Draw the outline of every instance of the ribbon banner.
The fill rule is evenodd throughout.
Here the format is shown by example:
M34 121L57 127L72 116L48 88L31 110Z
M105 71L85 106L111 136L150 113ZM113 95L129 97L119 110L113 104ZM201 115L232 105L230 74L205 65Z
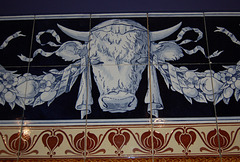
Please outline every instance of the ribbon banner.
M43 46L48 45L50 45L52 47L59 47L60 45L55 44L55 43L50 41L44 44L42 43L40 37L44 34L48 33L52 35L59 44L61 44L60 40L60 36L57 34L55 30L52 30L50 29L46 31L42 31L38 33L36 37L36 41L41 45Z
M224 50L220 51L216 50L218 51L216 51L211 55L207 57L209 58L213 58L219 56L223 51Z
M240 45L240 41L236 38L234 34L229 31L225 28L221 27L217 27L217 29L213 32L218 32L222 33L226 35L230 38L232 42L238 45ZM215 51L212 55L208 56L208 58L213 58L219 56L222 52L223 54L223 50L221 51L217 51L219 50Z
M237 39L234 35L234 34L229 31L226 29L222 27L217 27L217 29L213 32L220 32L225 34L231 39L233 43L240 45L240 41L238 40Z
M10 41L21 36L23 37L27 36L20 33L22 32L20 31L17 32L11 35L4 41L0 47L0 49L2 49L6 47Z
M179 45L186 44L190 42L198 42L201 38L202 40L203 34L198 28L185 27L183 28L182 29L177 36L177 39L175 40L176 42L182 40L182 39L186 32L191 31L193 31L198 34L198 38L194 41L194 40L187 39L182 41Z
M198 36L196 40L194 40L186 39L179 43L179 45L183 45L191 42L198 42L201 38L202 40L203 34L198 28L185 27L183 28L182 29L177 36L177 39L174 41L177 42L183 39L183 36L187 33L185 32L192 31L198 34ZM191 55L197 53L198 51L202 51L200 52L206 57L205 53L204 48L200 46L197 46L193 49L189 50L185 49L182 47L181 47L184 51L186 54Z
M189 50L182 48L185 52L189 55L195 54L196 52L201 51L204 55L206 57L205 53L204 48L203 48L200 46L196 46L194 49L190 50Z
M56 32L55 30L50 29L48 30L39 32L36 36L36 42L40 44L42 46L48 45L52 47L57 47L61 46L60 37ZM34 58L35 57L39 54L40 54L45 57L48 57L54 54L55 52L56 51L52 52L46 52L41 49L38 49L33 53L33 57L31 58L29 58L21 54L22 55L18 55L18 56L22 61L27 62L32 62ZM46 34L47 33L51 34L60 45L55 44L55 43L50 41L44 44L43 42L42 44L40 37L44 34Z

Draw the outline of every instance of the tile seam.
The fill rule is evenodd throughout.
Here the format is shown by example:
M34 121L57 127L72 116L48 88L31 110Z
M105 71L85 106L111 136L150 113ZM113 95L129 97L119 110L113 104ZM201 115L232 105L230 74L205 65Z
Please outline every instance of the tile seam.
M147 19L147 31L148 47L148 82L150 97L150 116L151 132L151 139L152 147L151 145L152 149L151 147L152 153L151 153L152 155L152 161L154 161L154 151L153 136L153 129L152 114L152 99L151 84L151 69L150 54L150 39L149 24L149 20L148 13L146 13Z
M87 129L88 113L88 99L89 95L88 97L89 88L88 90L89 86L89 77L91 77L90 72L90 60L89 62L90 54L90 43L89 41L88 44L88 49L89 47L88 52L87 62L87 66L86 73L87 71L86 80L87 85L86 90L86 107L85 114L86 112L85 127L84 142L84 162L86 161L87 155ZM92 14L90 14L89 17L89 33L88 40L90 41L91 39L91 28Z
M22 138L23 134L23 129L24 125L23 127L24 121L25 111L23 108L22 114L20 133L19 138L19 142L17 156L17 162L18 162L20 157L19 158L20 154L21 141L20 139ZM32 48L34 34L35 26L35 15L33 19L32 31L31 40L29 52L29 57L31 56ZM30 60L28 63L27 69L27 73L29 73L30 69ZM27 85L26 83L25 91L25 95L26 97L27 89ZM25 99L24 100L25 102Z
M211 77L211 82L213 97L213 102L214 112L216 120L216 124L217 136L218 141L219 153L220 161L222 162L222 154L220 150L221 150L220 140L219 133L218 119L217 114L215 100L214 90L213 79L212 69L211 65L212 63L210 59L211 58L208 58L209 66L210 73ZM209 50L209 46L208 42L209 42L207 33L207 29L206 18L204 11L203 14L204 24L206 39L207 53L209 57L210 52Z

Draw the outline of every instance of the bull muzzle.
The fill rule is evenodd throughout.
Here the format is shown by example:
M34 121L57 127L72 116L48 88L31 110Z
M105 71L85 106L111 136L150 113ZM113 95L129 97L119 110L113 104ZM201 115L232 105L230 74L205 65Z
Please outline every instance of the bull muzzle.
M137 99L135 95L125 92L110 92L110 93L103 95L102 94L99 98L99 104L102 110L104 111L108 111L112 113L122 113L128 111L134 110L137 105Z

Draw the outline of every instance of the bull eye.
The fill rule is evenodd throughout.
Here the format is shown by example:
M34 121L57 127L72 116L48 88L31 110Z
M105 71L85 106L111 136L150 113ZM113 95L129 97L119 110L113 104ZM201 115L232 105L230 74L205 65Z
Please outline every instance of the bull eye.
M100 65L104 63L105 62L102 62L98 60L91 60L91 65Z

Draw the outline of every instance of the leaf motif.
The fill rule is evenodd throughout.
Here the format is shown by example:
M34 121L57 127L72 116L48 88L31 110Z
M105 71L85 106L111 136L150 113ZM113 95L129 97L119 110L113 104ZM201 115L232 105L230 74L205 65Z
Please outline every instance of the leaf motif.
M193 99L196 101L202 103L207 103L207 101L205 97L202 93L199 92L199 95Z
M172 91L176 91L173 87L172 85L171 87L170 87Z
M24 102L25 105L32 105L34 101L34 98L30 98L32 99L25 99Z
M44 76L45 75L43 75L36 77L35 80L42 80Z
M17 93L17 91L15 87L12 87L8 89L10 90L10 91L14 93Z
M58 75L60 74L63 74L63 72L61 71L56 70L58 69L52 69L48 72L52 72L50 73Z
M221 88L223 90L230 86L228 83L224 83Z
M61 82L60 81L56 83L52 89L53 91L57 91L59 89Z
M206 75L206 73L199 72L195 72L198 77L201 78L205 77Z
M224 65L221 67L223 67L227 69L232 68L236 68L236 66L234 65L230 65L228 66Z
M11 110L13 110L15 106L15 102L9 102L9 104L11 108Z
M33 104L33 108L34 107L38 105L40 105L44 103L45 102L41 100L40 97L41 96L37 97Z
M192 105L192 98L189 97L185 95L184 96Z
M178 76L179 85L182 87L187 87L187 86L183 79L179 77Z
M2 97L0 97L0 105L1 103L4 107L5 103L5 99Z
M216 94L215 97L215 104L214 102L215 105L219 103L223 98L223 93L218 93L220 94Z
M17 97L15 101L17 105L18 105L24 109L25 109L25 105L23 99L19 97Z
M47 102L48 108L52 102L53 102L55 98L53 98L53 99Z
M239 101L240 97L240 90L239 89L235 89L235 91L234 95L237 102Z
M230 99L231 98L223 98L224 103L227 104L229 103Z

